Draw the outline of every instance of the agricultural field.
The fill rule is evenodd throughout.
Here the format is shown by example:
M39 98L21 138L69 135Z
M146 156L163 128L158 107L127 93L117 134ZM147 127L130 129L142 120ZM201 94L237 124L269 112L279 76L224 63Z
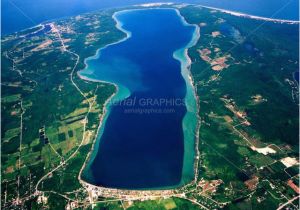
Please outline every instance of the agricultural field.
M37 190L47 188L49 182L51 190L56 186L51 184L51 180L55 180L56 174L50 173L53 168L62 166L56 173L65 175L59 177L58 186L66 186L66 191L80 187L77 178L79 172L95 138L103 108L103 104L115 91L115 86L108 84L85 81L78 77L77 71L84 67L84 58L92 56L100 46L102 46L124 35L113 27L114 23L111 18L111 13L102 12L98 14L90 14L83 18L79 16L66 20L62 20L55 23L50 23L4 37L2 41L2 107L1 111L2 115L1 121L2 127L1 135L2 161L2 206L9 209L12 204L21 204L24 197L30 199L36 197ZM78 58L64 48L81 54ZM96 27L98 31L90 38ZM67 161L72 154L75 158ZM87 41L94 41L87 45ZM49 178L44 176L49 173Z
M189 50L189 54L192 60L191 70L199 98L201 123L200 134L201 167L199 175L206 179L221 179L224 183L214 197L218 200L232 200L229 209L261 209L265 208L274 209L285 200L295 197L297 193L290 188L287 183L290 178L299 180L299 172L287 174L285 170L291 170L290 166L285 165L281 162L282 158L289 157L295 158L294 167L299 167L298 130L299 122L298 113L298 85L294 77L294 73L298 68L298 60L299 52L297 47L298 39L298 25L293 25L259 21L247 18L238 18L228 14L223 14L215 10L191 6L179 10L188 22L200 25L201 37L196 45ZM278 193L280 198L287 190L291 193L287 198L275 199L269 191L270 188ZM288 41L296 44L287 46ZM276 165L277 170L271 169ZM293 92L295 86L297 94Z

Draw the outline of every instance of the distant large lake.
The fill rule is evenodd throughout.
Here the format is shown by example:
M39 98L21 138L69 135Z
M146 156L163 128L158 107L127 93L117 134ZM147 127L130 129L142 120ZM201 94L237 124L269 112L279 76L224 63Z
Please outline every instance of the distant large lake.
M164 0L85 0L11 0L4 0L1 2L2 6L2 11L1 15L2 21L2 34L12 33L22 29L30 27L47 20L80 14L80 13L92 11L104 8L124 6L143 3L156 2L175 2L198 3L204 5L251 14L266 17L270 17L282 19L298 20L299 18L298 12L299 4L299 0L170 0L172 1Z
M79 74L92 79L102 80L115 83L119 86L119 92L114 98L115 103L109 106L109 112L105 120L105 125L102 129L98 138L93 157L85 171L84 178L91 183L107 187L138 189L145 188L158 188L176 186L185 181L190 181L193 177L194 137L196 113L192 113L188 120L189 126L184 120L187 115L187 105L193 107L188 112L195 110L195 100L192 96L193 92L187 79L187 72L182 72L181 65L187 64L183 50L195 37L196 27L185 23L174 9L149 9L145 10L133 10L117 13L115 17L124 30L131 34L130 38L102 49L96 57L87 60L88 67ZM185 153L185 149L190 151Z

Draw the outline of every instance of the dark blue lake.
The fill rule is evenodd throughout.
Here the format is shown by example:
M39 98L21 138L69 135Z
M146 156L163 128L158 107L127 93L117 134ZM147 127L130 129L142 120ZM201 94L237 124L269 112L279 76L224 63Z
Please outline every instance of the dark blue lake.
M79 74L92 79L103 80L117 84L119 88L118 95L113 99L119 102L109 105L109 113L105 121L105 125L101 131L92 159L84 174L84 179L94 184L109 187L137 189L144 188L157 188L173 186L180 184L182 179L184 160L184 118L187 112L185 101L189 84L188 85L181 71L181 62L174 58L174 52L187 46L195 36L196 26L186 25L174 9L150 9L146 10L134 10L117 13L116 18L122 26L131 36L127 39L102 49L99 56L87 61L88 67ZM190 174L185 179L193 179L193 161L188 166ZM191 142L192 148L189 154L193 154L194 138ZM188 129L193 131L193 125Z

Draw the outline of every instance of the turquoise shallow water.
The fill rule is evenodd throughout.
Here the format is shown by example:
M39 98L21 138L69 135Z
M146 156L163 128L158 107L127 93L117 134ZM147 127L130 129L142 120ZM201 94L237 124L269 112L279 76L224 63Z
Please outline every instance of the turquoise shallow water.
M136 189L162 188L181 185L193 179L194 137L195 126L197 122L196 115L196 104L193 89L189 81L187 68L188 62L184 49L197 40L196 26L187 25L174 9L151 9L147 10L133 10L117 13L115 16L123 30L127 31L129 37L125 40L106 47L98 52L98 56L87 60L88 67L79 74L90 79L102 80L116 84L120 88L118 93L112 101L119 103L110 103L108 107L109 111L105 118L104 124L101 128L92 158L83 174L83 178L93 184L109 187Z

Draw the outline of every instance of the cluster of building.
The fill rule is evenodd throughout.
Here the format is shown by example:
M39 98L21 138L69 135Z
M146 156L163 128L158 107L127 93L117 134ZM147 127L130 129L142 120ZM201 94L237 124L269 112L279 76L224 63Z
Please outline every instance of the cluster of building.
M166 198L170 197L176 193L176 191L174 190L124 190L120 189L106 188L89 184L84 182L82 182L82 184L87 191L89 195L89 199L91 203L92 203L102 197L103 198L111 198L129 200L147 200L154 199L160 197Z
M39 139L41 144L44 145L48 144L49 142L49 140L45 133L45 126L42 126L39 130Z

